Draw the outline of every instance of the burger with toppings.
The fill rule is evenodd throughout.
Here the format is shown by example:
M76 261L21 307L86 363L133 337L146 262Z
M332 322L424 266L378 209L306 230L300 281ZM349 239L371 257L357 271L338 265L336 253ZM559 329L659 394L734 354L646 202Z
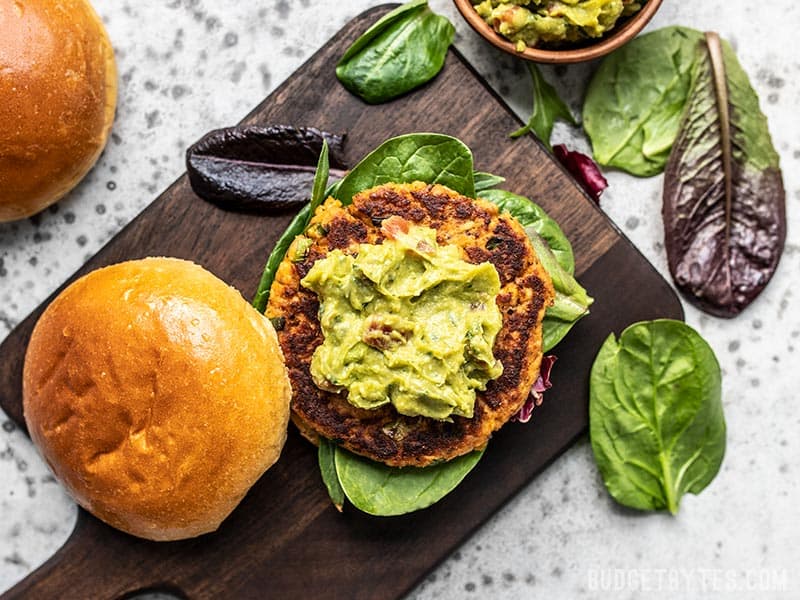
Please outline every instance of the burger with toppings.
M542 258L534 242L535 224L521 222L507 211L511 194L490 201L476 198L471 152L458 140L437 134L414 134L387 141L324 194L318 193L276 247L283 259L271 257L256 303L264 302L267 315L276 326L292 386L291 418L304 437L319 446L323 477L333 500L340 508L346 496L356 508L378 515L398 514L425 507L450 491L476 463L493 433L531 404L543 363L543 324L560 295L546 266L558 262L552 253ZM404 167L386 174L387 156ZM417 164L411 161L427 153L431 157ZM434 489L425 488L430 477L438 482ZM320 180L328 179L321 159Z

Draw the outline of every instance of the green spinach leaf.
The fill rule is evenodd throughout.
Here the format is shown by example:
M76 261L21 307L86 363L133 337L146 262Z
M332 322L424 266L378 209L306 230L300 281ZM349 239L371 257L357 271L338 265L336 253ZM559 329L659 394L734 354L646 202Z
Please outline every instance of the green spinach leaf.
M322 478L328 492L330 498L337 510L341 513L344 503L344 491L340 483L336 472L335 461L336 445L332 442L325 438L319 437L318 460Z
M342 62L349 60L358 54L391 26L423 10L427 5L427 0L412 0L399 6L387 13L366 30L346 51L340 60Z
M583 109L583 125L591 140L595 160L602 165L616 167L638 176L649 176L662 172L676 136L689 92L692 68L696 59L696 48L702 37L701 32L685 27L667 27L639 37L614 52L604 59L589 85Z
M441 134L429 133L414 133L393 138L385 142L359 162L341 181L335 197L345 204L349 204L356 193L375 186L391 182L400 183L411 183L415 181L421 181L432 184L442 184L466 196L475 197L472 153L464 143L453 137Z
M506 181L504 177L495 175L490 173L474 171L474 188L477 193L481 191L487 190L501 184Z
M385 102L403 94L425 83L438 74L444 63L448 49L453 40L455 28L447 18L433 13L429 8L426 0L415 0L401 6L382 17L350 46L337 65L336 74L341 83L349 90L371 104Z
M527 198L504 190L492 189L481 191L478 196L495 204L502 210L507 212L517 219L525 227L530 226L544 239L556 258L560 266L570 274L574 273L575 260L571 244L556 221L549 216L542 208Z
M525 230L544 268L551 277L555 293L554 304L546 309L542 325L543 345L543 351L547 352L557 345L571 329L577 321L589 313L589 308L593 302L593 298L588 295L586 291L569 272L562 268L546 241L541 237L533 226L527 226Z
M777 267L786 238L786 217L785 194L778 155L772 144L766 118L760 109L758 98L729 44L722 42L717 34L708 32L706 43L699 44L688 105L665 170L663 215L666 250L671 274L677 286L690 301L706 312L723 317L735 317L755 299L769 282Z
M294 238L304 232L314 212L326 197L325 193L329 174L328 149L327 141L323 141L317 165L309 203L300 210L276 243L267 261L253 301L254 307L260 312L264 312L268 302L270 289L278 268Z
M519 137L532 131L547 148L552 151L550 140L555 121L560 118L574 125L577 124L571 112L552 86L545 80L537 66L531 62L527 63L532 78L533 96L533 105L531 115L526 125L510 134L512 138Z
M413 467L393 468L356 455L337 447L335 453L335 464L338 480L348 500L358 509L369 514L379 516L392 516L404 514L428 507L442 498L454 489L475 466L483 455L483 450L475 451L446 462L422 468Z
M325 193L328 185L329 173L329 148L327 142L323 142L322 147L318 161L309 204L309 206L312 216L316 209L326 198Z
M590 433L593 452L608 491L621 504L641 510L667 510L676 515L683 493L699 494L718 473L724 455L726 430L721 399L721 377L719 365L711 348L693 329L680 321L658 320L634 324L626 329L617 340L613 334L606 339L595 360L590 377Z
M331 196L336 197L339 187L341 183L341 179L338 179L332 183L331 183L325 191L324 198L326 199Z

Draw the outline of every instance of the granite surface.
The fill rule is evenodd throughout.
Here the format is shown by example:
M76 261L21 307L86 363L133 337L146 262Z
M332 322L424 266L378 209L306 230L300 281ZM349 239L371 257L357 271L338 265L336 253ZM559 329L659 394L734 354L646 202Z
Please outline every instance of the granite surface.
M776 276L758 300L735 320L711 318L686 305L686 318L712 345L722 366L728 447L721 473L702 495L684 497L679 516L634 514L617 506L608 496L594 464L588 439L579 441L438 568L411 595L416 599L495 598L800 598L800 487L798 473L800 411L795 403L800 385L800 295L794 287L800 272L800 65L796 48L800 6L791 0L774 0L765 4L742 0L666 1L649 29L674 24L717 30L732 42L761 99L782 164L787 195L789 231L785 252ZM119 106L111 140L94 171L66 199L32 219L0 226L0 340L6 334L183 171L183 149L209 129L235 123L355 15L373 4L364 0L321 2L276 0L232 4L206 0L94 0L115 46L120 76ZM69 536L77 511L24 435L0 413L0 591L10 587L47 559ZM668 278L660 213L661 178L639 179L613 171L601 206L664 276ZM456 45L521 116L529 111L530 88L522 63L489 47L469 29L449 1L430 0L434 9L450 16L457 29ZM594 64L543 69L577 112ZM558 124L554 138L588 152L587 142L578 129Z

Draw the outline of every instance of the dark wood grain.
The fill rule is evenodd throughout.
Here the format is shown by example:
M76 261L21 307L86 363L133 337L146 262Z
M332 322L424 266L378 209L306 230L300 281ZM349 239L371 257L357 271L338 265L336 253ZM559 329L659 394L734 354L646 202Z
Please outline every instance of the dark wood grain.
M388 105L367 106L344 90L335 79L333 65L349 43L387 9L379 6L354 20L245 119L250 124L281 123L312 126L347 134L346 157L350 165L389 136L415 131L437 131L458 136L475 151L476 168L505 175L508 189L531 196L557 218L575 246L578 275L596 299L592 312L557 350L560 359L554 374L555 386L529 425L510 424L494 437L480 465L455 492L430 509L402 517L378 519L348 509L341 515L329 503L318 473L315 450L292 431L279 463L265 474L218 532L183 542L152 543L119 533L80 510L76 528L64 547L43 566L5 594L2 598L118 598L143 589L166 589L190 598L390 598L402 595L586 430L588 376L593 357L606 336L637 320L660 317L682 318L680 303L668 285L531 136L513 142L506 134L520 123L455 50L450 53L443 71L431 84ZM109 263L152 255L171 255L195 260L251 297L255 291L264 261L291 216L257 217L225 212L196 198L183 175L72 278ZM29 333L47 301L0 344L0 405L22 428L21 370Z

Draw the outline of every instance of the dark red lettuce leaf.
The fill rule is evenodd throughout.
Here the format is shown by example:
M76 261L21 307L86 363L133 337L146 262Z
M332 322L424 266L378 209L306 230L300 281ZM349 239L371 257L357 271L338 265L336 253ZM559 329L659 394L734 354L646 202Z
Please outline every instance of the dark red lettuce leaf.
M542 357L539 374L533 386L529 395L521 409L511 418L511 421L523 423L529 422L535 407L542 405L544 392L552 387L550 379L550 375L553 365L558 358L554 355L546 355Z
M557 355L544 355L541 361L540 371L536 381L533 386L532 390L540 394L551 388L552 386L550 379L552 368L557 359Z
M759 107L758 98L730 46L715 34L706 34L706 40L698 45L688 104L665 170L663 211L666 247L670 271L678 289L696 306L716 316L732 317L738 314L756 298L772 277L782 253L786 234L785 194L778 156L772 144L765 117Z
M563 144L558 144L552 147L554 154L559 161L572 175L591 198L598 202L603 191L608 187L608 183L596 163L588 156L579 152L570 150Z
M308 192L312 187L317 163L323 140L327 140L329 147L329 158L333 176L343 174L335 171L345 169L343 158L343 136L308 128L276 125L267 127L252 126L227 128L211 131L187 150L186 161L190 185L198 196L229 210L262 213L275 212L298 206L308 201Z

